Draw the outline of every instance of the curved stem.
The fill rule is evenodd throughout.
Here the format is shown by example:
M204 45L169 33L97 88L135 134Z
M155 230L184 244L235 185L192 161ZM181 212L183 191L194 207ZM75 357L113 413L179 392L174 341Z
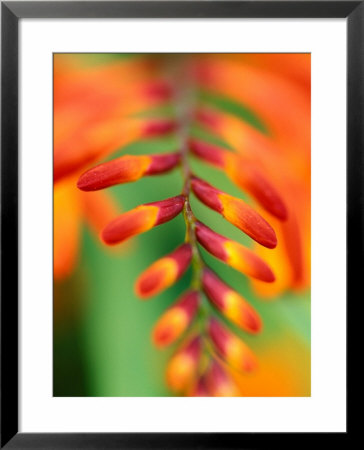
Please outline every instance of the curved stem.
M195 229L196 218L192 210L190 202L191 184L192 173L189 160L189 139L190 131L195 105L195 94L193 89L188 81L188 77L184 76L183 72L179 72L175 78L178 88L176 96L177 120L179 125L178 130L178 136L181 158L181 163L183 183L182 194L185 198L183 212L186 228L185 242L190 243L192 250L192 259L191 263L192 269L192 273L191 288L202 292L202 272L205 264L199 249L196 236ZM210 310L208 302L202 296L198 312L196 326L201 336L205 335L206 325L206 319ZM207 367L210 356L208 349L204 344L203 353L199 362L198 372L199 376L203 375Z
M199 250L195 233L195 225L196 219L191 208L190 201L190 187L192 174L188 157L189 151L188 142L193 114L195 94L184 72L179 71L175 79L178 87L176 97L177 120L179 125L178 133L178 137L180 148L183 183L182 195L186 198L183 210L183 214L186 226L186 234L185 241L191 245L192 249L192 264L193 276L191 284L192 288L201 290L201 274L204 264L202 257Z

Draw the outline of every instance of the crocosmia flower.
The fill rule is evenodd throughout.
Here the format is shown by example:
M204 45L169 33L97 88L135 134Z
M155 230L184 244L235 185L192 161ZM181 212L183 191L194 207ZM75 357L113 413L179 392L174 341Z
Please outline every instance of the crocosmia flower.
M310 55L280 54L102 55L55 54L54 62L54 277L59 281L70 276L79 261L79 269L69 284L57 284L57 293L64 289L71 299L81 297L90 313L86 314L80 330L71 330L87 345L95 347L86 354L95 373L91 378L98 392L146 395L147 387L159 394L198 397L310 395L310 309L308 293L310 278ZM132 252L116 252L127 242L132 242ZM84 224L88 224L94 234L84 233ZM112 259L106 251L116 249Z

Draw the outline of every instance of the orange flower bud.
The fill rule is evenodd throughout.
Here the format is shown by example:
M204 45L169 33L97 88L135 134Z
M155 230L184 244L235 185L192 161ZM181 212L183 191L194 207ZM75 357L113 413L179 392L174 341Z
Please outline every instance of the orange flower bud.
M243 190L245 190L256 199L265 210L276 217L281 220L286 220L288 216L287 208L280 196L274 188L258 169L250 162L231 154L227 159L225 169L230 179L234 182Z
M202 280L203 288L207 296L214 305L218 309L230 320L246 331L253 333L257 333L261 331L262 323L258 314L248 302L235 291L228 286L215 274L210 270L205 268L203 271Z
M269 266L258 256L254 252L240 244L225 237L213 231L205 225L197 221L195 227L196 236L199 243L209 252L216 257L242 273L265 282L272 282L275 280L275 276Z
M102 232L101 236L104 242L109 245L113 245L123 241L135 235L146 231L156 226L171 220L181 212L184 206L185 198L181 195L164 200L141 205L119 216L107 225Z
M180 391L188 389L196 378L198 366L201 354L201 340L198 336L192 339L184 346L174 354L168 364L166 372L166 381L170 388L175 391Z
M192 250L190 244L184 244L168 255L156 261L139 276L135 286L136 294L141 298L149 298L166 289L178 280L186 270L190 263L192 256Z
M262 245L269 248L274 248L277 244L277 239L274 230L263 218L241 199L236 198L217 189L206 182L196 177L193 177L191 183L193 191L200 201L221 214L230 222L248 235L253 239Z
M193 319L197 311L199 299L199 293L196 291L191 291L182 296L182 298L166 311L158 321L153 330L153 342L158 347L164 347L174 342L178 338L179 338L189 325Z
M215 145L210 144L200 140L194 139L190 141L190 148L193 153L200 158L219 168L224 169L229 178L239 186L242 190L247 192L258 201L261 205L267 211L281 220L287 219L287 210L281 198L274 188L264 176L260 172L253 163L237 155L223 149Z
M227 363L237 370L249 372L256 368L257 364L255 356L246 344L239 338L224 327L214 318L210 318L208 326L208 333L217 352Z
M226 154L227 152L216 146L197 139L191 139L189 142L189 147L193 154L216 167L221 168L225 167Z
M226 372L223 368L218 362L213 360L210 365L206 373L205 377L206 381L205 382L208 390L212 396L225 397L238 396L239 392L237 387L231 378Z
M82 174L78 180L77 187L84 191L93 191L106 188L115 185L135 181L145 175L152 175L166 172L174 168L179 161L180 155L176 153L171 154L140 156L126 155L108 162L96 166Z
M200 124L207 127L210 131L218 130L219 132L222 125L222 121L220 115L216 113L216 111L210 108L204 108L206 107L197 109L195 116L196 121Z

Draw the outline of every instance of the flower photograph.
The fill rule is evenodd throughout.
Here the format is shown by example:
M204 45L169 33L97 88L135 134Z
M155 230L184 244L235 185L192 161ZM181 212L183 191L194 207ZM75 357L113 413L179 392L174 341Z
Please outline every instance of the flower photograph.
M307 53L176 54L54 53L53 58L53 396L60 397L307 397L311 396L311 296L310 292L311 234L311 56Z

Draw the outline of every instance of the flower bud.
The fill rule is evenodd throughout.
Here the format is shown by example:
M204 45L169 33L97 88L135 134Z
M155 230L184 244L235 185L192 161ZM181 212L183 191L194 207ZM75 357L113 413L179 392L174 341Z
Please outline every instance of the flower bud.
M104 229L101 235L102 239L106 244L113 245L123 241L137 234L139 234L149 230L153 227L171 220L181 212L184 206L185 198L181 195L164 200L141 205L121 215L108 224Z
M151 175L163 173L168 171L175 167L179 161L180 157L176 152L169 154L141 156L126 155L121 157L94 167L82 174L78 180L77 187L84 191L93 191L106 188L115 185L129 182L133 182L145 175Z
M192 250L190 244L183 244L171 253L155 262L140 275L135 286L136 294L141 298L148 298L166 289L178 280L186 270L190 263L192 256Z
M158 347L164 347L172 343L177 339L178 339L191 323L197 311L199 299L199 293L195 291L188 292L162 315L155 326L153 332L153 338L154 344Z
M220 213L223 217L263 246L270 248L274 248L277 244L277 239L273 228L256 212L242 200L225 193L217 189L199 178L193 177L191 183L193 191L199 200L212 209Z
M219 310L230 320L246 331L253 333L257 333L261 330L262 324L261 320L258 314L254 309L247 301L223 282L218 276L208 269L203 269L202 282L203 288L208 298L215 306Z
M205 376L207 388L211 395L217 397L225 397L238 396L239 392L237 387L231 378L217 361L213 360L210 365L207 371Z
M220 234L216 233L205 225L197 221L195 227L197 240L206 250L219 259L244 274L265 282L273 282L275 277L272 271L265 261L258 256L251 250L236 242L228 239Z
M210 318L208 326L208 333L217 352L224 360L234 368L240 371L249 372L255 369L257 365L257 362L255 356L246 344L238 337L230 332L215 319L214 318Z
M253 163L245 158L212 144L196 139L190 140L190 149L196 156L218 168L223 169L229 178L243 190L250 194L265 210L281 220L285 220L288 214L284 202L271 184Z
M145 124L143 129L142 136L146 138L162 135L170 133L176 129L176 121L172 119L152 119Z
M194 385L188 394L191 397L208 397L211 395L208 391L206 386L205 377L200 377Z
M178 392L189 389L196 378L198 366L201 354L201 340L199 337L195 337L190 340L179 350L173 355L168 364L166 372L166 377L167 383L172 390Z

